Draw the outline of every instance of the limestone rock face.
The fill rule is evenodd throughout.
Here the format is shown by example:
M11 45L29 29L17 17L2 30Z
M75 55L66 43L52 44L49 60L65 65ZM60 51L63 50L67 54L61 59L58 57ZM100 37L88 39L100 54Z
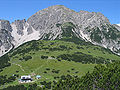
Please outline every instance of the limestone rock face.
M10 21L4 20L0 20L0 56L4 54L8 51L13 47L11 42L13 41L13 37L11 36L12 28L9 22Z
M6 36L6 33L3 34L3 31L0 35L0 38L5 36L10 38L9 42L12 47L12 44L15 48L24 43L28 41L42 39L42 40L45 39L51 40L60 39L64 37L65 35L70 36L69 34L73 34L73 32L76 36L77 37L86 41L92 42L93 44L102 46L111 50L115 53L120 54L120 26L116 25L112 25L106 17L102 14L98 12L92 12L84 11L76 12L65 7L66 6L59 5L55 5L57 6L52 6L45 9L39 11L33 15L26 21L25 19L23 20L17 20L14 22L10 24L8 21L1 20L0 23L0 29L3 30L1 29L7 30L9 35ZM3 41L0 41L0 48L3 48Z

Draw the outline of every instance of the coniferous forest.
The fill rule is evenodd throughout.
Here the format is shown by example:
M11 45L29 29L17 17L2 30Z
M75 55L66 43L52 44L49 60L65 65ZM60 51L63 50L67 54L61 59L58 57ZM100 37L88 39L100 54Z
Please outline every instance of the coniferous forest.
M54 89L52 90L120 90L120 62L115 62L117 63L107 64L106 66L104 65L98 64L100 65L95 66L93 72L91 73L87 72L89 73L86 73L86 75L81 77L81 78L77 76L72 76L68 75L63 78L62 78L54 85Z

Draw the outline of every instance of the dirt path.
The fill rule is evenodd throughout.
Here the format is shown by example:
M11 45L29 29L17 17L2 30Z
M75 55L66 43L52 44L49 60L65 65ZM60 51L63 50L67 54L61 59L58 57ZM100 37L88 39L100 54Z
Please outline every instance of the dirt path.
M10 63L13 64L14 64L18 66L19 68L20 66L20 68L24 73L25 71L22 67L21 65L14 63Z

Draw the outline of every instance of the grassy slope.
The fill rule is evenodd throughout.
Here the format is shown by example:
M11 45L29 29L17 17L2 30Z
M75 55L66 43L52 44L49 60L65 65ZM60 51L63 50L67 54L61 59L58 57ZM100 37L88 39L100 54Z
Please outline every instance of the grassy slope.
M59 61L55 58L51 58L51 56L53 56L57 57L58 55L65 54L70 53L68 54L73 54L75 52L81 52L86 54L91 55L94 57L102 57L106 59L115 60L120 60L120 57L110 53L100 47L96 46L88 45L81 45L81 46L71 42L69 42L54 40L56 41L33 41L25 44L19 47L9 54L11 57L10 63L13 64L10 67L4 68L2 72L0 72L0 75L5 75L10 76L14 74L18 74L19 74L19 76L23 75L36 74L36 75L38 74L42 76L42 80L41 78L40 81L45 81L43 80L49 81L54 80L54 77L58 77L59 76L68 74L81 76L85 74L88 71L92 71L95 65L96 64L83 64L78 62L70 61L64 61L66 60ZM22 55L18 54L11 56L13 53L14 51L16 54L18 49L23 50L27 48L31 48L31 46L33 42L38 42L40 43L36 46L40 48L41 49L36 51L32 50ZM42 49L45 48L55 47L59 48L60 45L64 45L68 48L73 48L70 50L62 50L50 51L47 49ZM29 56L27 55L32 56L32 59L27 61L20 61L19 59L24 56ZM45 55L48 56L48 59L41 59L41 55ZM58 70L60 70L58 74L52 72L53 69ZM79 46L85 49L79 49L75 48L78 46ZM10 83L13 84L18 84L18 82L16 80L14 83ZM46 70L46 68L50 68L50 70ZM48 73L44 73L45 70ZM74 70L70 70L73 68L74 68ZM66 72L69 70L71 72ZM51 43L54 43L52 46ZM20 71L17 73L16 72L16 71ZM78 73L74 73L77 72L78 70Z

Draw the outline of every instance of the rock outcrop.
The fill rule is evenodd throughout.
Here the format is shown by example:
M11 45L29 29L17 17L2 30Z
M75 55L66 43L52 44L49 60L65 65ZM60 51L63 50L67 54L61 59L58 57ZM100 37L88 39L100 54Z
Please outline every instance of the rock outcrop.
M13 37L11 36L12 28L9 22L10 21L4 20L0 20L0 56L4 54L10 50L13 46L12 45Z

